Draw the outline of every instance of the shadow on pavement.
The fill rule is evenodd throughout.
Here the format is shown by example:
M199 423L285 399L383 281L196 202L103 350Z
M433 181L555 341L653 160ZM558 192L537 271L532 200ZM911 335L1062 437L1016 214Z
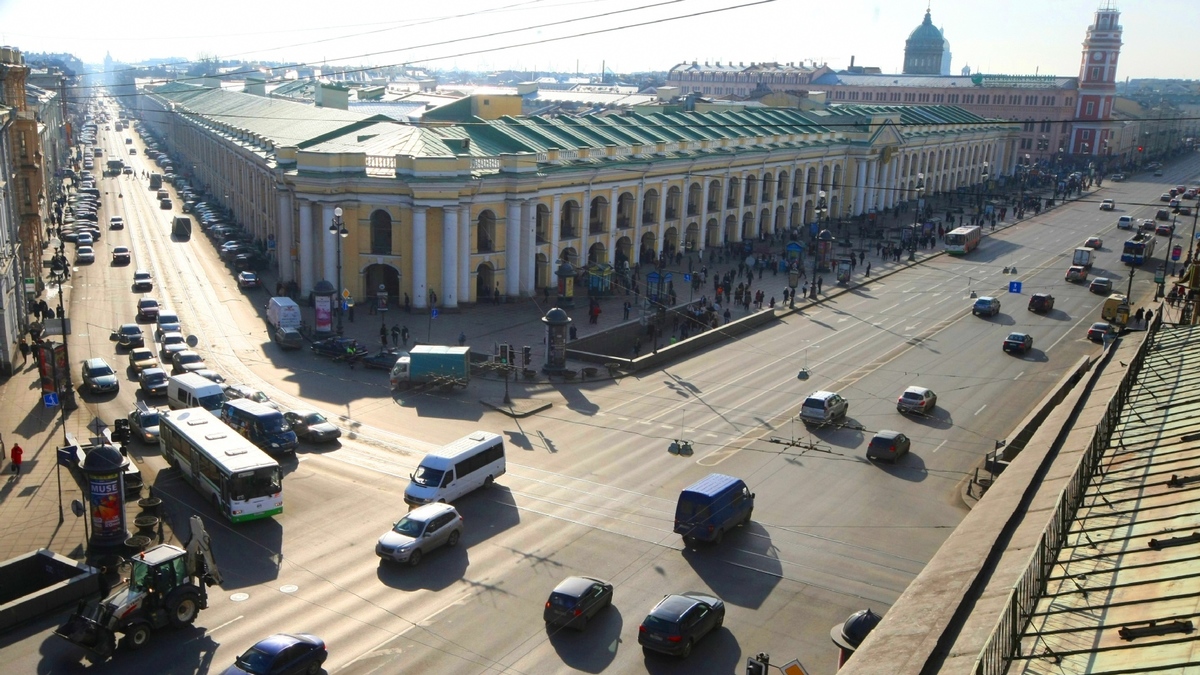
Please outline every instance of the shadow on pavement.
M742 659L741 650L736 638L728 628L722 627L711 632L695 645L690 657L683 659L654 652L644 653L644 662L647 672L655 674L705 675L711 673L725 675L736 672Z
M762 605L782 578L782 565L769 533L765 528L752 521L726 533L721 544L699 542L684 548L681 555L713 593L728 604L754 609Z
M547 635L550 643L565 665L575 670L590 673L599 673L605 670L614 660L621 645L621 631L624 623L622 614L616 606L609 606L590 619L585 630L579 631L572 628L554 627L547 627Z

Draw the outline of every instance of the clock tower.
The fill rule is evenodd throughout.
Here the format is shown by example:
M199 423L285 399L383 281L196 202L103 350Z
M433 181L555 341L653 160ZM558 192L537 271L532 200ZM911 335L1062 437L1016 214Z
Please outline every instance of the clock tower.
M1069 152L1076 155L1105 156L1109 154L1108 142L1112 133L1110 123L1116 91L1116 74L1121 43L1122 27L1118 24L1119 12L1111 3L1095 11L1093 24L1088 27L1083 47L1079 79L1079 87Z

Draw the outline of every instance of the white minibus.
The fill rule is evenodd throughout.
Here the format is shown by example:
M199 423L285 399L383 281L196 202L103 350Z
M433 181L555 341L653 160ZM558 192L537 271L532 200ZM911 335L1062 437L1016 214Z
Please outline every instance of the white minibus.
M427 454L411 477L411 481L404 494L404 501L410 505L417 506L435 502L450 502L480 487L490 487L495 478L505 473L506 463L503 438L493 433L478 431Z

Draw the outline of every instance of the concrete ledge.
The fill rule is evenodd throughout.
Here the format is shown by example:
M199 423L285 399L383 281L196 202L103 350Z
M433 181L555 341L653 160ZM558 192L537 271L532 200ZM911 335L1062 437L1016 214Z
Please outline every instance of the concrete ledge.
M61 607L98 593L100 586L99 571L85 564L56 554L45 548L0 563L0 604L0 633L28 621L51 612Z

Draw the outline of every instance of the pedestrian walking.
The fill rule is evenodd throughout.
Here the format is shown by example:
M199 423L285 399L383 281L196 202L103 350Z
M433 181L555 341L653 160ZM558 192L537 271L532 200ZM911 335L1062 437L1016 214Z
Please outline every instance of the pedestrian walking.
M460 336L459 334L458 340L459 346L465 346L466 340L465 332L460 331Z
M631 308L631 303L627 300L623 305L623 320L628 320L630 316Z
M381 344L386 348L388 337L388 332L385 324L381 324L380 331Z
M393 347L397 347L399 342L400 336L400 329L398 324L394 324L391 330L391 335L392 339Z
M29 355L31 350L29 345L25 339L23 335L19 344L19 349L22 355L23 359L23 365L27 363Z
M727 308L726 308L723 315L724 321L727 325L730 322L731 318L731 311Z
M403 308L406 313L411 313L411 303L409 295L406 292L404 295Z
M20 475L21 466L23 458L23 450L19 444L14 444L11 449L11 459L12 473L15 475Z
M865 272L865 276L869 277L871 272L871 263L868 262L866 265Z
M1145 316L1145 321L1148 328L1152 323L1154 315L1153 310L1147 310Z
M818 276L816 281L818 294L822 292L823 281L823 277L819 276Z
M633 348L633 354L635 358L639 357L640 353L641 343L640 336L636 337Z
M409 330L406 325L400 328L400 335L402 344L406 349L410 334Z

